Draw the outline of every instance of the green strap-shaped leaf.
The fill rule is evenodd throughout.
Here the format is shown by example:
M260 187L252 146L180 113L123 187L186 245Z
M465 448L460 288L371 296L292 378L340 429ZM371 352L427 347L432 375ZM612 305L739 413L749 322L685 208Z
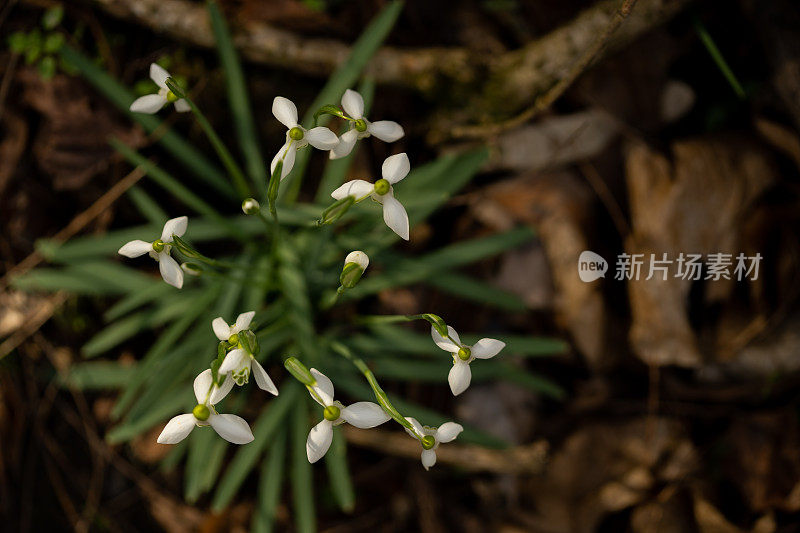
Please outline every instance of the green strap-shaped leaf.
M316 516L312 478L312 467L307 458L306 449L306 442L309 429L308 406L308 399L304 396L300 401L296 402L291 418L291 476L292 498L296 531L300 533L316 533Z
M260 470L257 500L257 506L252 518L251 529L254 533L271 533L274 529L274 524L280 499L282 487L285 475L286 453L288 434L288 428L282 427L276 433L264 459Z
M336 501L341 510L347 513L351 513L355 507L355 494L349 468L347 462L347 447L346 440L340 429L335 429L331 445L325 456L325 461L329 478L331 490Z

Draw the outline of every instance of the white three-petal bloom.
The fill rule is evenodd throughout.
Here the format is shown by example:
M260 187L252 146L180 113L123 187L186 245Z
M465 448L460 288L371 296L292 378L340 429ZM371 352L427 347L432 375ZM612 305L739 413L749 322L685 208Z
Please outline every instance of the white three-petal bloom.
M150 65L150 77L159 87L158 93L143 96L135 100L130 107L130 111L149 114L155 114L167 104L170 100L171 91L166 84L166 80L171 76L168 72L157 64L154 63ZM188 103L183 99L178 99L174 101L175 109L179 112L186 112L191 109Z
M482 338L475 345L471 346L462 343L456 331L448 325L448 334L453 340L442 336L432 327L430 332L434 342L442 349L450 353L453 358L453 366L448 375L448 381L453 394L458 395L467 389L471 380L470 363L476 359L488 359L494 357L505 347L505 343L499 340L488 338Z
M287 128L285 143L272 160L270 168L270 174L274 173L277 163L283 159L281 179L285 178L292 169L294 164L297 151L309 144L321 150L332 150L338 144L339 140L335 133L326 127L317 127L307 130L298 123L298 113L295 104L290 100L284 97L279 96L274 98L272 106L273 115Z
M346 422L358 428L371 428L379 425L387 421L391 418L378 404L371 402L357 402L345 407L342 403L334 400L334 387L329 378L312 367L309 371L316 381L315 385L311 387L318 397L311 393L312 398L325 408L323 420L310 430L306 444L307 456L310 463L314 463L323 457L330 447L333 436L333 427Z
M400 153L387 158L382 165L382 179L374 184L364 180L353 180L344 184L330 194L334 199L339 200L352 195L358 202L368 196L383 205L383 214L386 225L402 238L408 241L409 237L409 223L408 216L404 207L394 196L393 185L404 179L410 170L410 162L406 153ZM381 186L385 187L385 191L382 195L378 189ZM386 186L381 182L387 182Z
M196 377L194 383L194 390L198 406L190 413L176 416L169 421L156 441L162 444L176 444L188 436L195 426L210 426L224 439L235 444L245 444L253 441L254 437L247 422L239 416L228 414L218 414L214 408L215 404L227 395L234 383L230 378L226 378L221 388L214 384L211 370L207 369ZM203 413L204 417L198 418L195 413Z
M227 354L219 368L219 373L229 375L231 379L239 385L245 385L249 380L249 376L251 369L258 387L276 396L279 394L277 388L260 363L243 348L235 348ZM254 310L239 315L234 325L228 325L221 316L212 321L212 327L216 336L221 340L230 341L232 336L248 329L255 314Z
M409 417L405 419L412 424L416 430L416 434L407 428L404 428L408 434L416 438L420 435L426 436L429 435L434 437L434 445L429 449L423 449L421 456L421 461L426 470L433 466L436 462L436 455L435 451L438 447L440 443L445 443L453 441L464 429L460 424L453 422L447 422L436 428L421 425L416 419Z
M171 257L170 252L173 235L180 237L186 232L188 221L187 216L181 216L167 221L163 228L161 238L153 242L138 240L128 242L119 249L118 253L126 257L133 258L148 254L159 263L159 270L165 282L180 289L183 283L183 271L177 262Z
M339 137L339 143L330 153L330 159L336 159L347 156L352 150L357 140L373 136L385 142L394 142L404 136L404 129L395 121L381 121L371 122L363 116L364 108L364 102L362 97L358 92L347 89L342 98L342 106L348 116L355 120L349 121L350 129Z

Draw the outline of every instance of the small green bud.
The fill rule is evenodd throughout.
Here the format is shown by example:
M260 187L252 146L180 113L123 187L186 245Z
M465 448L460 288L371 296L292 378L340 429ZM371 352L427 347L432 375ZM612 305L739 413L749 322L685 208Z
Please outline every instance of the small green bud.
M304 134L303 130L299 127L295 126L295 127L291 128L289 132L289 135L290 139L297 141L301 140L304 138Z
M179 98L176 94L171 91L168 91L166 96L168 102L172 103L176 102Z
M325 419L332 422L337 420L341 416L341 412L339 408L335 406L326 406L323 412L323 415Z
M380 195L383 195L388 193L392 185L385 179L379 179L374 185L375 192Z
M426 450L430 450L434 447L436 443L435 438L431 435L426 435L421 439L421 443L422 447Z
M259 213L260 209L260 205L258 201L252 198L246 198L242 203L242 210L245 214L250 215L255 215Z
M160 238L152 243L152 247L155 252L159 253L163 251L166 245Z
M210 410L206 405L202 404L198 404L193 408L192 413L196 419L203 421L207 420L210 416Z
M340 276L340 283L343 288L351 288L355 286L362 276L364 269L362 269L360 265L354 262L349 262L344 267Z
M234 333L229 337L228 342L229 344L233 346L237 346L240 340L239 335Z
M471 356L471 350L467 347L463 346L458 350L457 354L459 358L463 361L467 361Z
M284 361L284 365L287 370L291 374L299 381L308 387L315 386L316 381L308 369L308 368L295 357L289 357Z
M354 125L355 123L355 129L359 132L364 133L367 129L367 125L364 119L356 119Z

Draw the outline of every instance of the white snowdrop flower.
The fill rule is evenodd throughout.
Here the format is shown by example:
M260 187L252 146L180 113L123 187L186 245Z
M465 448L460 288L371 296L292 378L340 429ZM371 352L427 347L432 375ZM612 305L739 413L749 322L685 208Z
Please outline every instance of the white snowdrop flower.
M323 407L323 420L310 430L306 444L307 456L310 463L314 463L323 457L330 447L333 436L333 427L346 422L358 428L371 428L379 425L389 420L390 416L377 404L372 402L357 402L345 407L341 402L334 400L334 387L329 378L312 367L309 371L316 381L316 385L310 386L312 398Z
M255 314L254 310L239 315L234 325L228 325L221 316L212 321L212 327L217 338L237 347L228 352L219 368L221 374L230 374L232 381L241 386L248 383L251 369L259 388L277 396L279 394L277 388L260 363L255 359L253 355L243 348L239 338L239 334L249 329L250 324Z
M292 169L294 164L297 150L309 145L322 150L332 150L338 144L339 140L335 133L326 127L316 127L307 130L298 123L298 113L295 104L285 97L278 96L273 99L272 111L274 116L288 129L286 135L286 142L271 161L270 174L274 173L277 163L283 159L281 179L285 178Z
M402 238L408 241L409 237L409 223L408 216L404 207L394 196L393 185L404 179L410 170L410 162L406 153L400 153L387 158L382 165L382 178L373 184L364 180L353 180L344 184L332 192L331 196L336 200L340 200L348 196L353 196L357 202L369 197L383 205L383 214L386 225Z
M177 262L171 257L170 252L173 235L180 237L186 232L188 221L187 216L181 216L167 221L163 228L161 238L151 242L147 242L140 240L131 241L127 243L118 250L119 254L129 258L134 258L147 254L159 263L159 270L165 282L179 289L183 286L183 271Z
M453 358L453 366L448 375L448 381L453 394L458 395L467 389L471 380L470 363L476 359L488 359L494 357L505 347L505 343L499 340L488 338L482 338L475 345L469 346L461 342L457 332L449 325L448 332L450 338L443 337L432 326L431 335L437 346L451 354Z
M350 129L339 137L339 143L330 153L330 159L337 159L347 156L352 150L357 140L373 136L385 142L392 142L396 141L404 136L404 131L401 125L393 121L381 121L371 122L363 116L364 108L364 102L362 97L358 92L347 89L342 98L342 107L349 117L354 120L349 121Z
M160 110L169 102L173 102L177 112L188 112L191 108L185 99L179 98L167 87L166 81L170 76L169 72L153 62L150 66L150 77L159 87L158 93L143 96L135 100L130 107L130 111L149 114L155 114Z
M194 383L194 392L198 403L190 413L176 416L169 421L159 436L157 442L163 444L176 444L188 436L195 426L210 426L224 439L235 444L245 444L253 441L254 437L247 422L239 416L228 414L219 414L213 406L232 390L233 382L230 378L226 378L221 388L214 384L211 370L207 369L196 377Z
M415 429L415 433L405 427L406 432L414 438L418 438L422 435L421 443L423 450L421 454L421 461L426 471L436 463L436 455L435 451L441 443L451 442L463 431L463 427L459 424L454 422L447 422L436 428L421 425L416 419L406 416L406 420L412 424Z

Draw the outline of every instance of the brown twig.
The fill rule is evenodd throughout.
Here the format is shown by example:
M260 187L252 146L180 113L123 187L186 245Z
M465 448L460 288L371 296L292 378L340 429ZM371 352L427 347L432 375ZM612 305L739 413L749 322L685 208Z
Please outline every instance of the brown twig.
M620 7L614 14L606 27L563 76L548 90L534 101L533 105L518 115L508 120L490 125L466 126L455 128L452 134L454 138L479 138L497 135L502 132L520 126L548 109L602 53L608 45L613 35L630 14L637 0L622 0Z

